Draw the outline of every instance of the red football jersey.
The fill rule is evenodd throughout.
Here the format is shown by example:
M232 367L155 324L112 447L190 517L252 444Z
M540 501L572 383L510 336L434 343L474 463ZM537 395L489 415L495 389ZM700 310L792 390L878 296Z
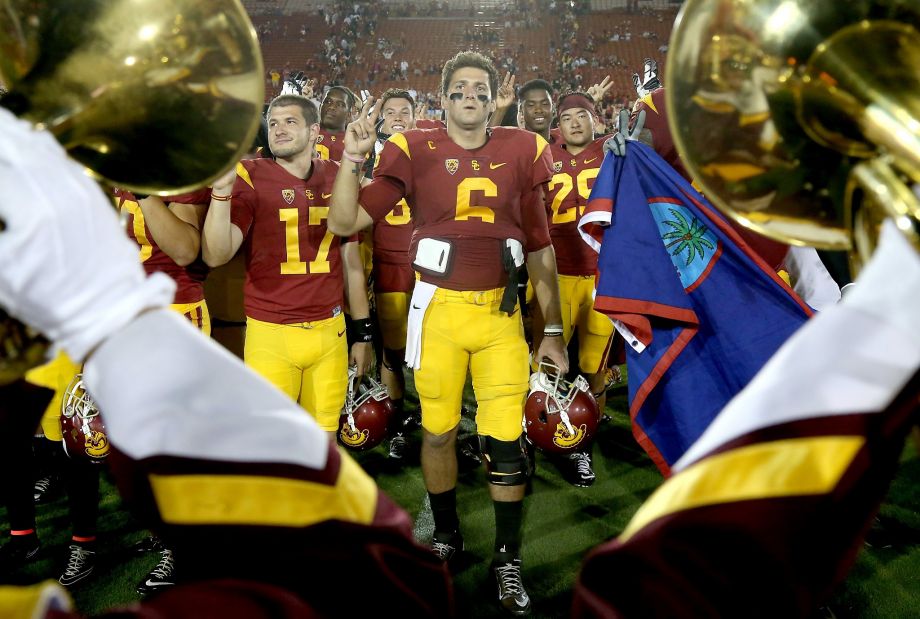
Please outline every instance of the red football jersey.
M604 159L603 146L606 136L595 140L575 157L566 150L565 141L560 141L551 145L555 173L549 184L545 200L551 236L556 256L558 272L564 275L593 275L596 271L597 253L583 241L578 230L578 224L585 210L591 190Z
M127 215L127 235L139 245L140 259L147 274L164 272L176 281L177 287L173 302L177 304L194 303L201 301L204 297L203 283L208 273L208 268L200 258L183 268L159 248L146 225L142 211L134 195L130 192L115 188L114 193L115 201L119 210ZM209 200L197 203L208 204ZM171 198L165 198L164 202L168 202Z
M241 160L237 168L238 175L234 185L231 206L231 221L243 232L246 269L244 306L247 316L263 321L281 324L314 321L332 317L342 311L344 280L340 248L341 239L327 230L328 203L338 166L336 162L314 159L311 174L306 180L295 177L272 159Z
M315 150L318 157L323 160L340 161L344 150L344 132L331 132L321 128L315 146Z
M373 230L373 254L374 290L380 292L407 292L412 290L414 283L414 277L409 258L409 251L413 230L411 210L407 202L403 197L385 217L375 222Z
M493 127L487 142L480 148L468 151L453 142L445 129L412 130L390 137L380 154L372 183L361 190L360 203L375 221L383 218L401 198L406 197L415 226L410 247L410 260L414 260L420 239L430 238L448 241L452 246L449 271L443 277L422 272L422 280L444 288L456 290L486 290L504 286L507 280L501 257L505 238L521 241L527 251L536 251L551 245L541 187L552 177L552 161L549 147L543 137L515 128Z

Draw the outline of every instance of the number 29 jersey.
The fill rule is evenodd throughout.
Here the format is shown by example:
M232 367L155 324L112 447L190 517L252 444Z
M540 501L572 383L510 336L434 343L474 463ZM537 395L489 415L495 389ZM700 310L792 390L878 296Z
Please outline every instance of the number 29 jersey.
M550 145L554 163L554 174L549 184L546 196L546 207L552 241L554 246L559 274L577 276L594 275L597 263L597 253L583 241L578 230L578 224L585 210L590 194L604 158L603 147L606 136L595 140L577 155L570 154L561 140Z
M412 213L414 228L409 254L414 261L420 239L429 237L451 243L451 267L443 277L421 271L421 280L446 289L474 291L503 287L508 279L500 256L505 239L517 239L529 253L550 245L542 187L552 176L552 160L547 142L537 134L513 128L494 127L484 146L471 150L460 147L449 136L446 129L417 129L394 135L388 140L380 154L372 183L360 191L359 203L375 221L387 215L399 200L405 196Z
M272 159L243 160L238 164L231 205L231 222L239 228L244 238L243 247L246 264L246 279L244 289L246 315L261 321L279 324L316 321L333 317L342 311L344 280L339 238L327 230L328 204L338 166L336 162L314 158L310 176L306 180L293 176Z

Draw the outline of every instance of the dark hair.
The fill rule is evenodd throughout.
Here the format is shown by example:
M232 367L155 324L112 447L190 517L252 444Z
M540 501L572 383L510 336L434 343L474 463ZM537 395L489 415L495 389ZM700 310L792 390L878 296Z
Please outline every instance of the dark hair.
M391 88L386 90L381 97L381 109L391 99L398 98L408 100L413 110L413 114L414 116L415 100L407 90L395 88Z
M479 52L469 51L464 51L458 53L452 58L445 63L442 72L442 80L441 87L443 95L447 95L450 86L450 82L454 73L461 68L474 68L484 70L488 75L491 95L494 99L498 90L498 74L494 65L490 59Z
M296 105L300 107L307 125L311 125L318 122L318 112L314 103L309 99L300 95L287 94L277 96L271 101L265 114L266 119L270 117L273 107L292 106Z
M329 95L334 91L340 91L345 96L349 111L349 112L354 109L357 103L357 97L348 87L336 85L331 87L324 96L323 103Z
M545 90L550 98L552 98L553 88L546 80L540 79L534 79L525 83L520 89L518 95L518 101L522 101L527 93L533 90Z

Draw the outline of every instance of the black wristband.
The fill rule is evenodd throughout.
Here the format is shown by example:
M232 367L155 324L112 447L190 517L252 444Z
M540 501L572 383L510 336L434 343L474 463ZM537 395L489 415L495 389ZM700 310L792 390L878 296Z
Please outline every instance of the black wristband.
M373 323L369 317L364 319L352 319L349 323L352 339L355 343L368 343L373 341L374 337Z

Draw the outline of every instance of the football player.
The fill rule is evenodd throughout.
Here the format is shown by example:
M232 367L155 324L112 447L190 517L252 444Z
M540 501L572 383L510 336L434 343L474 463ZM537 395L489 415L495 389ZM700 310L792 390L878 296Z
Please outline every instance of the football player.
M604 137L594 139L594 102L586 92L568 92L560 97L556 106L562 139L551 145L554 164L554 173L545 197L547 216L558 268L564 342L567 346L574 333L578 333L578 363L602 412L606 398L605 392L607 359L612 339L613 325L610 319L593 309L594 276L597 264L597 253L584 243L578 231L578 222L585 210L590 193L604 157ZM571 454L567 463L560 463L570 483L581 486L591 485L595 478L590 456L590 444ZM533 339L537 346L542 338L543 321L539 311L535 311Z
M343 143L345 127L353 119L357 104L357 97L351 90L344 86L333 86L327 91L320 108L320 124L318 133L315 138L315 152L319 158L325 160L340 161L344 146Z
M409 205L403 197L388 214L373 225L373 271L374 295L383 348L380 376L396 408L396 433L389 443L389 457L399 459L405 457L408 444L403 431L405 423L412 420L406 416L403 401L405 378L403 372L409 303L415 280L408 253L413 229ZM375 146L375 151L382 151L386 137L415 128L414 101L408 90L389 89L382 96L380 137Z
M365 374L370 364L372 332L364 273L355 239L342 240L327 229L326 216L338 163L312 157L319 129L315 105L303 96L283 95L273 99L267 112L270 150L275 157L246 160L214 183L202 238L203 258L212 267L228 262L242 245L246 259L245 305L247 325L244 353L245 362L310 412L331 436L335 434L346 395L349 363L357 366L359 376ZM349 353L343 304L346 295L357 340Z
M512 128L486 126L494 111L498 77L492 62L477 52L461 52L445 64L442 74L442 105L447 111L447 129L413 130L392 136L383 147L372 182L359 192L363 161L374 145L380 105L367 101L346 133L345 163L337 175L329 215L329 228L340 234L351 234L386 216L403 197L412 210L414 226L410 257L418 276L410 303L406 361L415 371L415 382L421 403L423 435L422 470L435 521L433 550L446 561L463 548L456 506L457 463L455 446L464 381L469 370L478 403L476 419L496 517L495 550L491 567L502 608L516 615L528 612L531 604L521 577L522 507L529 466L522 437L522 404L528 388L529 356L517 303L517 280L525 259L547 324L537 358L547 357L565 370L568 366L562 335L556 267L543 204L543 188L552 175L549 148L543 137Z

